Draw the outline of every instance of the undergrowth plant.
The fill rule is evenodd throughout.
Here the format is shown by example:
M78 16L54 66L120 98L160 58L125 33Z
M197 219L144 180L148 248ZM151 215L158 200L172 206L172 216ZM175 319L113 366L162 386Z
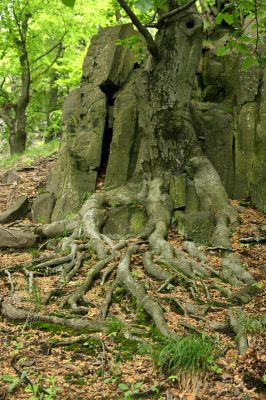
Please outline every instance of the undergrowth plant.
M53 140L47 143L41 142L37 142L32 148L28 149L21 155L17 154L1 158L0 163L0 168L10 168L20 164L25 164L29 165L33 163L37 158L42 157L47 157L53 154L58 150L59 144L59 140Z
M190 335L180 338L171 338L161 339L159 345L151 354L152 357L156 364L160 367L161 371L170 374L174 374L178 376L185 374L197 374L206 373L214 362L213 359L213 342L205 337L198 335Z
M214 342L209 338L204 335L187 335L189 336L182 337L160 338L156 346L152 347L150 354L155 363L160 369L164 373L169 376L169 378L177 380L184 393L189 389L195 392L203 391L206 376L208 372L212 371L217 372L217 367L214 361Z
M243 323L243 329L241 332L253 334L258 333L266 329L266 315L263 315L259 317L250 317L245 319Z

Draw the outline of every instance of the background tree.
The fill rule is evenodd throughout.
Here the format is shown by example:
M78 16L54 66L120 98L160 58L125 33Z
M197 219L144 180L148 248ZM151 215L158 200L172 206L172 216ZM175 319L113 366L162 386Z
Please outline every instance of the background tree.
M20 153L25 150L27 135L27 120L29 116L29 126L34 130L46 130L45 116L56 109L54 93L60 88L60 96L64 95L68 89L78 82L80 67L88 39L97 29L97 24L102 22L100 17L97 21L93 18L105 4L97 5L93 9L89 2L84 6L78 8L74 13L67 8L61 9L59 3L53 2L43 2L36 0L19 0L9 1L1 2L1 49L2 53L1 62L1 116L8 129L11 154ZM49 100L47 103L47 88L50 83L50 88L48 95ZM84 24L79 24L82 18Z

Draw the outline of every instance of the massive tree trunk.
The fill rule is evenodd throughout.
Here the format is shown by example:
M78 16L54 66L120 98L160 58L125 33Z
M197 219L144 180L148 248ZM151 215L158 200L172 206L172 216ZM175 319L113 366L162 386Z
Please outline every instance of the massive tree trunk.
M88 250L95 253L98 260L88 271L83 283L63 299L62 306L69 305L74 311L104 269L102 285L115 269L116 275L107 292L101 307L102 318L106 318L114 290L119 286L123 286L150 316L161 334L165 336L173 335L166 322L163 310L153 295L147 293L145 286L130 273L132 256L137 253L142 254L142 265L146 273L164 282L158 291L164 290L171 281L190 289L194 301L201 291L209 293L204 281L213 278L207 283L226 296L229 302L234 301L236 295L219 284L219 279L244 287L245 297L251 299L254 278L244 270L238 257L230 254L232 249L230 239L231 231L238 224L238 213L230 204L225 190L215 169L203 153L194 130L191 115L191 98L194 81L201 53L202 21L193 8L165 20L156 36L157 58L149 56L141 66L134 65L134 57L130 50L116 45L117 39L123 40L136 33L130 24L106 28L93 38L90 49L83 65L83 75L80 89L76 89L66 101L64 109L64 133L58 162L48 186L48 191L56 197L56 202L52 215L53 223L39 227L38 233L46 238L69 234L63 241L63 251L70 254L32 266L36 270L63 264L61 276L55 289L48 294L44 302L48 303L55 296L61 293L66 284L79 270ZM223 251L224 259L221 271L216 271L207 264L207 256L198 249L198 243ZM190 241L184 242L182 250L177 248L167 240L168 230L173 219L178 221L178 230ZM47 196L43 201L43 207L47 213ZM81 240L89 243L82 245Z

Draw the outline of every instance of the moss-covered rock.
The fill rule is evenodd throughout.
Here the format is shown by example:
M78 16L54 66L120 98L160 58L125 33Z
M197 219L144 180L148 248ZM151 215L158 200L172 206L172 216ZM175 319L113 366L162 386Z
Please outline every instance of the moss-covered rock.
M135 237L139 235L143 232L147 219L144 209L139 207L136 205L129 205L131 206L126 206L114 208L110 209L109 215L104 227L103 232L109 236L114 239L124 238Z
M185 176L181 175L177 176L172 176L170 182L170 194L169 192L172 202L173 208L176 209L185 207L186 203L186 180Z
M32 222L46 224L50 223L53 210L55 202L55 196L49 193L42 193L37 196L34 200L31 208Z
M52 217L52 221L60 219L70 211L77 211L80 207L88 193L94 193L98 175L102 160L102 148L108 127L107 123L109 110L109 102L112 98L114 92L118 90L127 79L134 66L134 56L131 50L117 44L117 39L124 39L130 36L135 32L131 24L127 24L104 28L92 38L90 47L83 64L83 73L80 88L74 90L66 100L64 105L63 124L63 136L58 160L46 190L56 196L56 202Z
M26 216L28 212L28 208L29 204L27 196L20 196L22 197L17 198L11 206L5 211L1 213L0 214L0 225L2 222L2 224L14 221L18 219L20 219Z
M195 241L201 244L209 244L209 242L214 225L214 214L211 212L206 212L202 211L200 212L180 215L178 219L178 232L187 239Z
M216 52L218 48L222 46L227 38L221 33L214 34L212 42L206 48L203 55L201 77L201 100L197 90L195 98L193 117L195 130L201 141L203 150L217 170L230 197L238 199L251 198L252 204L266 212L266 185L265 181L266 169L266 101L265 96L266 68L258 65L252 65L248 68L242 67L245 59L243 55L232 52L224 57L217 57Z

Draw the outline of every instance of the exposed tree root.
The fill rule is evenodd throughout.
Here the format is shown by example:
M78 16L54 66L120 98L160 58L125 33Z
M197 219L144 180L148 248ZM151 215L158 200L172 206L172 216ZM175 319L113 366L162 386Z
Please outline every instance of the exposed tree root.
M228 311L228 317L229 323L233 330L236 335L236 337L240 354L244 354L248 348L248 343L244 327L245 316L243 310L239 307L230 307Z
M3 301L1 304L1 312L2 316L12 321L23 322L35 322L40 321L63 326L78 330L85 329L93 332L102 331L106 329L106 325L100 321L91 321L79 319L67 319L55 316L38 313L17 308L10 303Z
M105 298L100 307L103 320L108 316L115 290L122 286L132 297L137 306L143 308L151 318L161 335L168 337L175 334L169 328L164 315L164 310L157 300L131 272L133 255L142 256L142 266L146 274L160 283L156 293L163 293L162 301L173 303L184 316L190 316L205 322L214 330L228 331L229 327L239 336L238 324L229 308L229 324L210 324L205 316L211 303L225 307L235 303L246 303L258 292L253 276L243 268L240 258L232 252L230 240L231 228L235 228L238 222L238 214L229 202L218 175L206 158L201 156L192 158L189 164L193 171L193 180L201 211L210 210L215 213L215 225L210 241L212 248L223 249L224 256L221 269L217 271L208 264L208 247L205 248L206 253L198 248L196 243L187 240L182 243L183 250L177 248L166 239L171 222L173 209L167 183L160 177L138 183L131 183L121 188L93 194L84 204L78 216L72 221L60 221L36 229L41 236L51 237L68 232L72 235L61 240L61 255L56 254L36 260L24 270L27 276L51 274L61 272L57 284L43 299L43 304L50 302L54 297L63 295L61 307L69 306L72 311L79 310L79 304L88 305L86 294L99 278L103 289L110 280L109 286L105 293ZM101 232L112 207L129 206L133 204L138 204L145 207L147 222L144 229L137 238L116 241ZM79 319L67 319L19 310L4 300L2 304L2 315L10 319L24 321L29 319L54 323L79 329L104 329L104 322ZM205 311L195 304L185 304L167 293L173 285L178 285L187 291L194 303L201 302ZM88 270L82 282L74 291L65 293L69 282L85 268ZM222 304L212 299L211 290L216 290L226 297L228 303ZM245 339L241 337L239 348L242 353L245 347ZM237 292L232 291L236 286Z

